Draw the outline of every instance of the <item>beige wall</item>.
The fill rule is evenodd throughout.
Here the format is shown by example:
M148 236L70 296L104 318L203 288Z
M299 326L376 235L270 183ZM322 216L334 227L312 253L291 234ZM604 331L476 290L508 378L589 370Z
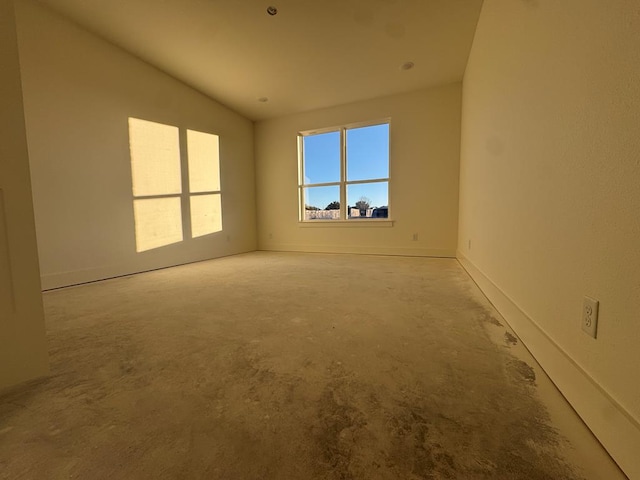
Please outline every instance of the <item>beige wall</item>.
M464 82L461 159L459 253L495 303L501 303L523 337L530 337L532 351L581 415L632 478L640 478L638 421L640 417L640 138L640 10L637 0L586 0L542 1L485 0ZM600 300L600 316L597 341L587 336L580 329L582 301L585 294ZM623 422L626 415L628 425L618 428L613 417ZM595 387L593 395L587 395L590 381ZM573 367L579 375L567 375Z
M29 174L29 161L27 151L14 12L12 0L0 0L0 93L0 194L0 388L43 375L48 368L44 321L38 267L38 261Z
M251 122L154 68L90 34L29 0L21 0L17 7L18 29L26 119L43 287L50 288L252 250L256 248L255 219L255 189L253 155L253 126ZM128 120L130 116L179 127L183 131L187 128L220 135L223 214L223 232L136 254L128 137Z
M454 256L457 237L459 143L461 84L457 83L436 88L398 95L264 121L256 124L256 160L259 248L265 250L286 250L320 252L341 252L416 255ZM297 132L357 122L391 117L390 138L390 208L394 222L392 226L365 226L358 224L323 226L301 226L298 221L297 162ZM413 240L413 234L418 234L418 240Z

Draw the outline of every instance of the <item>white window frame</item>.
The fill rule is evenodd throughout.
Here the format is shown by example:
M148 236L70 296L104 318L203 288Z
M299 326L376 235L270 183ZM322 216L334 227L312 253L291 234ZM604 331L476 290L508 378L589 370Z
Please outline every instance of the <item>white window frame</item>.
M304 226L319 224L324 226L336 224L342 226L347 225L377 224L387 226L392 225L390 192L391 188L391 117L369 121L352 123L338 126L302 131L298 133L298 208L299 223ZM352 129L373 126L384 124L389 125L389 150L388 154L389 162L389 176L385 178L347 181L347 170L346 131ZM303 144L304 137L333 132L340 132L340 180L336 182L312 183L305 184ZM347 185L381 183L387 181L388 189L388 218L349 219L347 209ZM332 219L325 220L321 219L305 220L305 202L304 189L312 187L324 187L326 186L338 186L340 190L340 220Z

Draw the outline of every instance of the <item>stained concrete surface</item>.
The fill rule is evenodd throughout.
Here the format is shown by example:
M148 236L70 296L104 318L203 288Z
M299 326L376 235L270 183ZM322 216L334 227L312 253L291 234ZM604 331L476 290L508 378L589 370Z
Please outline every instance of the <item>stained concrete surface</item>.
M45 293L44 297L52 368L49 378L3 392L0 398L0 479L178 479L567 479L624 478L555 389L455 259L440 259L258 252Z

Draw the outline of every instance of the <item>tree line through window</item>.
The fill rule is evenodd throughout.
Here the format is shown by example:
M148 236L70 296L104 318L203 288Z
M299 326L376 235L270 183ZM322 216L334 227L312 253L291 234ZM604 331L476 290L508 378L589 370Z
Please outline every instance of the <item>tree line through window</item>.
M375 123L344 126L320 131L303 132L299 134L299 181L300 221L381 219L389 217L389 121Z

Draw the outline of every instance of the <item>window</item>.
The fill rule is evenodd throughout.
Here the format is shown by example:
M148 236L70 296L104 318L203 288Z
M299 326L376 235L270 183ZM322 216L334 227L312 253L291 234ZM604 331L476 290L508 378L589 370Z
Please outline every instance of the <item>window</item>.
M299 134L299 185L300 221L342 220L385 219L389 217L388 197L389 185L389 121L345 126L317 131L303 132Z
M194 238L222 231L222 217L219 163L219 139L218 135L186 130L187 165L181 160L180 145L180 132L177 127L129 117L129 127L133 202L136 244L136 251L141 252L180 242L190 234ZM188 179L188 184L184 184L183 172ZM190 222L184 225L183 214Z

